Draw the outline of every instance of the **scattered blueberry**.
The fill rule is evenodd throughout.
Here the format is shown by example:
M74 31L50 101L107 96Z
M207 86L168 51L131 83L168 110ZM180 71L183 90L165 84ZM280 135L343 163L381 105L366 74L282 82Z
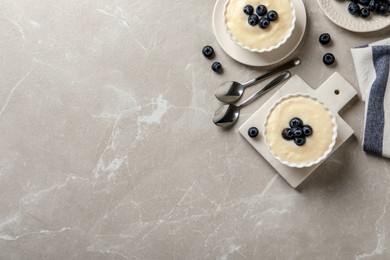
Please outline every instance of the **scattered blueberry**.
M277 20L278 16L277 12L273 10L269 11L267 14L267 18L270 20L268 21L273 21Z
M259 24L260 28L265 29L269 27L270 23L271 22L267 19L269 18L263 17L262 17L259 22Z
M292 129L290 128L287 128L283 129L282 133L282 137L286 140L292 140L294 137L294 133Z
M267 14L267 10L266 6L262 5L259 5L256 9L256 11L257 15L262 16L266 15Z
M254 8L250 5L246 5L243 10L245 14L250 15L252 15L254 11Z
M370 11L368 7L364 7L362 8L361 8L360 12L360 16L363 18L368 18L370 15Z
M305 144L306 140L304 137L296 137L294 138L294 142L297 146L301 146Z
M331 37L329 33L322 33L319 38L319 42L324 45L328 44L331 40Z
M348 12L353 15L355 15L359 14L360 10L360 6L356 3L351 2L348 6Z
M303 122L300 118L296 117L295 117L291 119L289 123L289 126L292 128L302 127L303 126Z
M251 24L249 25L254 26L258 24L259 20L258 16L255 14L253 14L249 16L248 19L248 24Z
M208 46L203 47L202 52L204 56L208 58L212 58L214 54L214 49L210 46L206 45Z
M311 126L309 125L305 125L302 127L302 131L304 135L305 136L307 136L305 137L312 135L312 133L313 131Z
M251 127L248 129L248 133L249 137L254 138L258 136L259 132L259 130L255 127Z
M218 73L222 72L222 66L220 62L214 62L211 67L213 71L217 72Z
M335 58L333 54L331 53L326 53L323 57L323 63L326 65L331 65L335 62Z

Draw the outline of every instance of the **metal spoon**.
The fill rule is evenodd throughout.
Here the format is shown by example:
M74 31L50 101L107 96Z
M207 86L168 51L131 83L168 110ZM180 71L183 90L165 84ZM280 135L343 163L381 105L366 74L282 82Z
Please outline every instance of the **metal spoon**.
M255 93L239 105L227 104L224 105L215 111L213 118L213 122L218 126L226 127L234 124L237 120L240 114L240 109L244 106L249 104L279 84L288 79L292 74L288 71L284 71L278 76L264 87Z
M280 72L288 69L295 66L299 65L301 62L299 58L295 58L285 63L258 77L243 84L234 81L230 81L222 83L217 89L215 93L216 98L221 101L230 104L235 102L239 100L243 94L244 90L246 88L266 79Z

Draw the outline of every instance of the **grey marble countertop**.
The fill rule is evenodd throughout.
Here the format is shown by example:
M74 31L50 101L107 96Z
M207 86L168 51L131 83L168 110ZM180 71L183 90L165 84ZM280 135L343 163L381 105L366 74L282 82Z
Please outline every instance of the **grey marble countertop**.
M364 154L361 145L365 105L356 97L342 113L342 117L355 130L355 135L329 158L299 190L292 189L275 171L237 132L238 127L277 90L272 91L244 109L238 124L228 131L217 127L211 121L214 110L221 104L213 97L217 85L226 80L248 81L266 70L239 64L222 51L213 34L211 20L214 1L163 1L87 0L83 1L25 0L1 0L0 8L0 259L328 259L389 259L390 205L390 160ZM349 32L333 24L322 12L316 1L306 0L308 26L302 45L291 55L301 58L303 64L292 70L315 89L337 70L358 90L350 48L378 40L390 35L389 29L363 34ZM210 70L211 62L202 56L201 49L206 43L215 46L217 60L223 64L225 73L218 75ZM333 68L322 65L322 54L328 51L334 53L338 62ZM326 48L318 44L318 35L329 31L334 43Z

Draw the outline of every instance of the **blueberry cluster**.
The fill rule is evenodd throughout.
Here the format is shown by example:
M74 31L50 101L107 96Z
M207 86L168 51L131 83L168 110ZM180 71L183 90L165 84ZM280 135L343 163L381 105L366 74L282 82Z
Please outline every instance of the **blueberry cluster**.
M299 118L295 117L290 120L289 125L291 127L283 129L282 133L282 137L286 140L294 140L294 142L297 146L301 146L304 145L306 141L306 137L312 135L313 131L312 127L309 125L304 125L302 120Z
M244 13L248 15L248 24L252 26L254 26L258 25L260 28L265 29L269 27L272 21L274 21L278 19L278 15L276 11L272 10L268 11L266 6L264 5L260 5L256 7L256 10L254 10L253 6L249 5L247 5L243 8Z
M348 12L353 15L357 15L363 18L368 18L371 14L372 13L380 14L381 15L388 16L390 13L390 0L349 0L350 2L348 6Z

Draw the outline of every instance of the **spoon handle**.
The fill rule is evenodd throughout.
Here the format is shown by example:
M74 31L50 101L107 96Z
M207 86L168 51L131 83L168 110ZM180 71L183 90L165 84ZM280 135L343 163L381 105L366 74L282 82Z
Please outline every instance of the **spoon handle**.
M293 59L281 65L274 68L270 71L262 75L243 84L244 89L245 88L253 85L274 75L282 71L286 70L290 68L298 65L301 63L300 59L296 58Z
M284 71L278 76L269 83L263 88L258 91L251 96L238 106L241 107L246 106L270 90L275 87L279 84L288 79L291 75L292 74L288 71Z

